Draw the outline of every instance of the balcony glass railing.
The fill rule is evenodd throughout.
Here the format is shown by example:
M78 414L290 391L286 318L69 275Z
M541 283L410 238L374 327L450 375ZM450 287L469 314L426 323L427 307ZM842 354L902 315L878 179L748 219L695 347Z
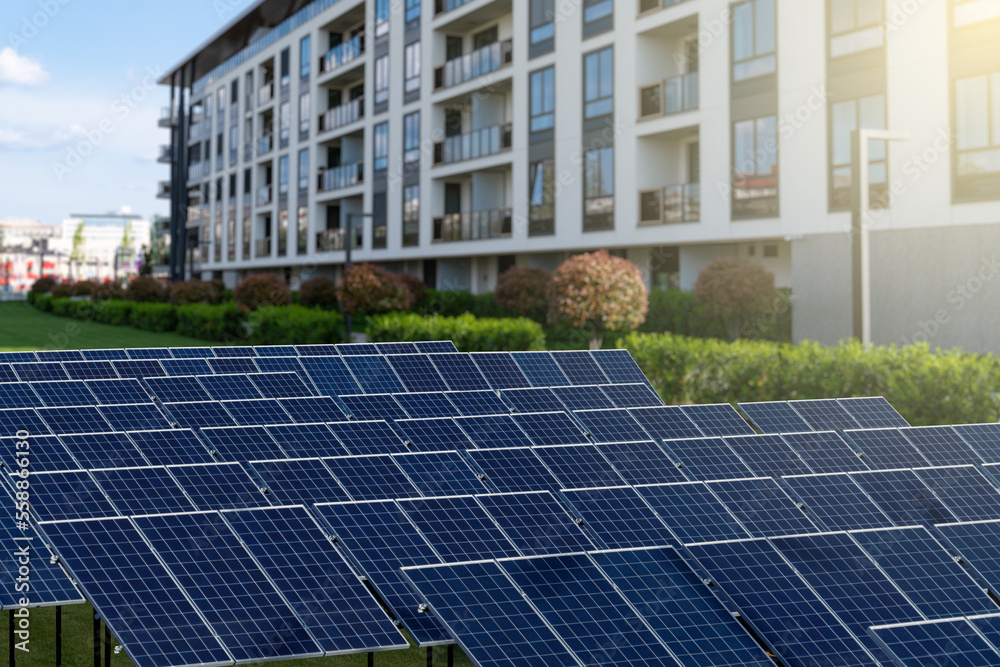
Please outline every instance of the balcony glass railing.
M324 55L320 59L320 72L323 74L330 72L359 58L364 53L365 47L364 33L359 33L355 37L332 48Z
M316 233L316 251L321 252L338 251L345 250L346 246L346 230L339 228L334 228L321 231ZM354 237L354 249L358 249L362 247L363 241L363 230L359 227L353 227Z
M661 82L640 88L640 118L648 118L694 110L699 107L699 80L698 71L669 78Z
M360 161L359 162L326 169L321 169L318 175L318 190L321 192L327 192L352 186L363 182L364 166L364 162Z
M448 137L444 141L435 143L434 150L434 164L448 164L493 155L510 149L512 142L512 127L510 123L484 128L469 133Z
M449 61L435 70L435 88L439 89L455 86L477 78L498 70L512 63L512 39L501 42L496 42Z
M173 149L171 145L161 145L159 150L158 161L160 162L167 163L172 162L173 157L174 153Z
M640 191L640 224L644 225L687 222L696 222L700 220L700 187L699 183L672 185L657 189Z
M274 82L273 80L263 84L258 90L257 97L258 105L263 105L268 103L274 98Z
M638 7L638 12L640 15L663 8L667 8L687 2L689 0L639 0Z
M270 257L271 253L271 237L264 237L256 240L255 245L255 257L259 258L264 257Z
M353 123L364 117L364 97L360 97L356 99L336 107L330 109L319 117L319 131L322 132L328 131Z
M263 155L268 153L272 150L273 146L273 135L268 134L263 136L258 139L258 155Z
M435 15L445 13L460 8L473 0L435 0Z
M433 242L445 242L507 238L511 237L512 221L512 213L510 208L450 214L434 219Z
M273 192L273 187L270 185L266 185L259 188L257 192L257 206L263 206L268 205L272 202Z

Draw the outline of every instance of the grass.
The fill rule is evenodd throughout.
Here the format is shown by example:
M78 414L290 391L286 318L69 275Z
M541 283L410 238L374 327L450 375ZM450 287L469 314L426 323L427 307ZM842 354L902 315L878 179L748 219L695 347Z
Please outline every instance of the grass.
M86 349L183 346L202 346L215 344L173 333L159 333L141 330L130 326L116 326L61 317L39 311L24 302L0 302L0 351L14 351L48 349Z

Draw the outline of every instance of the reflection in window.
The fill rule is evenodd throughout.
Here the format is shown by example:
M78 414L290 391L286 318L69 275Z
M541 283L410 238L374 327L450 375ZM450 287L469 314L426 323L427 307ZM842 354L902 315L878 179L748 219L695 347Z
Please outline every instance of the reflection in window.
M885 96L880 94L855 100L848 100L834 103L831 108L831 208L845 208L850 205L853 171L852 164L854 147L852 133L859 128L876 129L885 129ZM869 164L870 198L872 207L886 206L887 184L886 141L870 141L869 148Z
M403 236L402 243L403 247L419 245L420 190L419 185L406 186L403 191Z
M531 0L530 13L530 44L534 45L554 38L555 25L554 20L554 0Z
M406 46L404 54L404 91L408 93L419 90L420 86L421 66L421 43L417 41Z
M403 158L405 163L410 163L419 161L420 155L420 113L419 111L406 115L403 120L404 124L404 151Z
M389 75L388 71L389 63L389 58L387 54L375 60L374 65L374 100L376 104L387 103L389 92Z
M987 179L996 179L1000 172L1000 72L955 80L955 101L957 166L956 173L960 180L959 193L969 195L980 195L985 193L977 185ZM995 193L996 184L989 189Z
M529 168L530 179L529 188L529 236L550 235L555 233L554 226L555 182L554 159L550 158L538 162L532 163Z
M734 124L734 153L733 216L749 216L772 215L777 214L777 188L778 184L777 161L777 123L775 115L741 121Z
M614 110L613 89L614 82L613 69L613 49L609 47L600 51L592 53L586 55L584 65L584 95L585 101L584 118L589 119L612 114Z
M584 7L584 23L587 24L607 17L613 15L613 4L612 0L585 0Z
M530 75L530 131L535 132L552 129L554 125L554 67L550 67L534 72Z
M584 231L612 229L614 225L614 152L613 146L601 149L588 151L584 154Z
M383 170L387 168L388 152L388 122L383 122L373 127L374 139L374 145L373 168L376 170Z
M776 70L775 8L774 0L750 0L734 7L733 12L732 44L733 60L733 81L741 81L772 73Z
M829 0L830 50L830 58L836 58L883 46L884 42L884 0Z

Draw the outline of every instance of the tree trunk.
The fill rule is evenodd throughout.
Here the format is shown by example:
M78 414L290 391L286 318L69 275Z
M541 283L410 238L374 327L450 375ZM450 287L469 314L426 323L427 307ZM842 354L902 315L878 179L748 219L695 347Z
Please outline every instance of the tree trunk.
M601 350L603 343L603 330L595 326L591 326L590 345L590 350Z

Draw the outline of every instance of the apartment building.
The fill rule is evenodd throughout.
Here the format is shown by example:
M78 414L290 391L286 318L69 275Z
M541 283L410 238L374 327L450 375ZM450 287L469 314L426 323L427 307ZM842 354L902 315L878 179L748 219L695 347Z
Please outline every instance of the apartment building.
M1000 283L994 250L1000 248L1000 7L997 0L329 0L297 1L259 0L178 64L160 83L170 86L171 104L159 122L172 135L160 158L172 168L159 193L172 201L172 274L221 278L231 285L253 271L282 271L293 285L314 274L337 275L345 259L348 221L353 222L353 261L372 261L444 289L491 290L500 272L515 264L554 268L571 253L605 247L639 264L651 286L691 289L700 270L717 257L738 255L763 265L793 294L793 336L831 343L853 334L856 272L852 186L863 167L870 177L873 337L877 343L926 342L1000 352ZM906 132L906 140L871 143L868 166L858 166L851 132L863 127Z

